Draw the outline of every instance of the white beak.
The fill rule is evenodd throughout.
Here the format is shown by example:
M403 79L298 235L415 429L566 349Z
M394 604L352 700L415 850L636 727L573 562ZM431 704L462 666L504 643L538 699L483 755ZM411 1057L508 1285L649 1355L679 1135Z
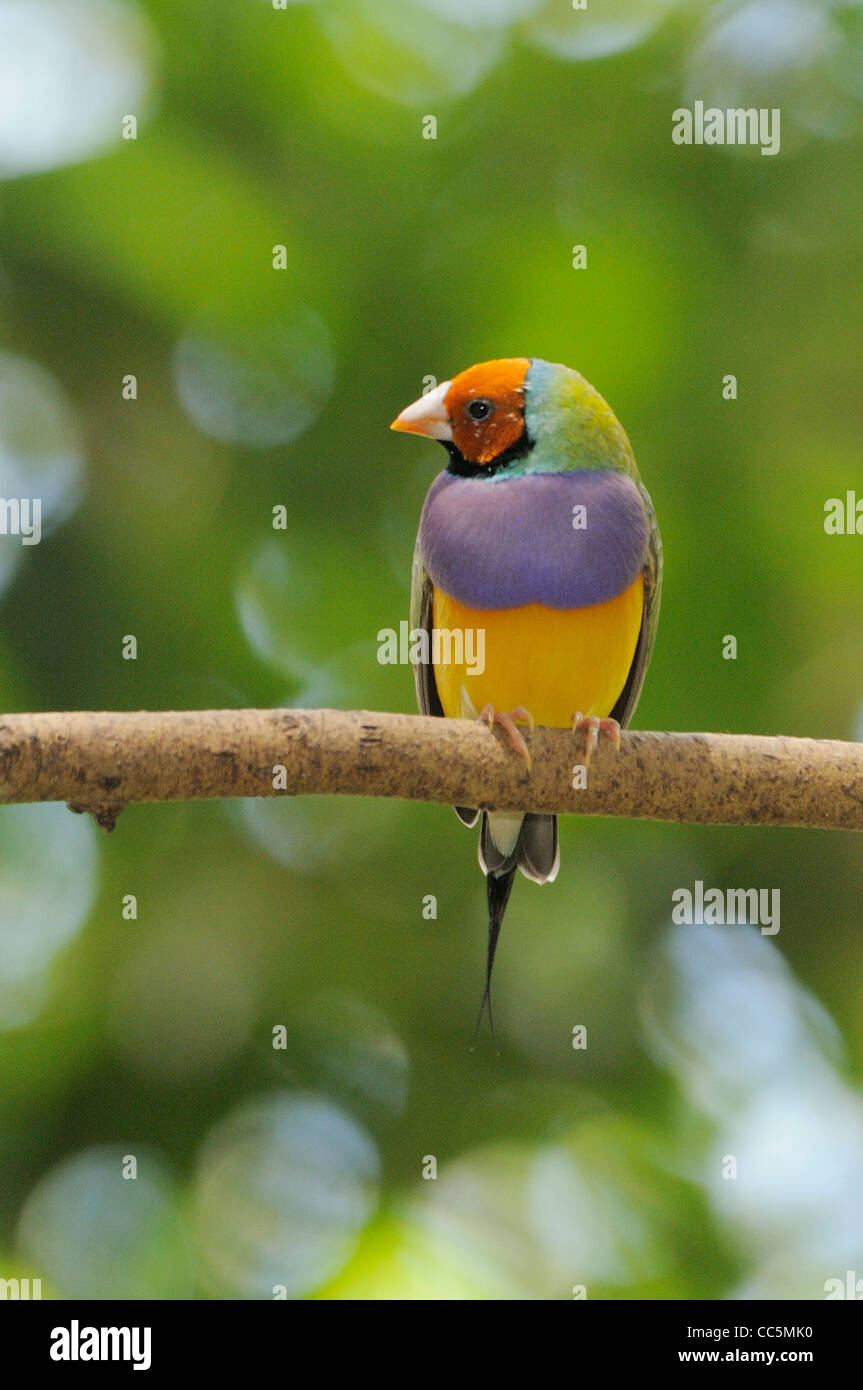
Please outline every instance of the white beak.
M395 430L414 433L440 440L452 441L452 431L444 401L452 381L445 381L404 409L392 423L391 428Z

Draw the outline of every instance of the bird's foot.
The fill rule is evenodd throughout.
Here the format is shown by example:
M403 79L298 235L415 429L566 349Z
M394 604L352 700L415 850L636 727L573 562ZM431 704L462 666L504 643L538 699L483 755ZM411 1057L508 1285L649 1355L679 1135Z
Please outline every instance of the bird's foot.
M525 762L530 772L532 765L532 761L528 746L522 734L515 724L517 720L527 724L532 732L535 726L535 722L531 714L521 705L509 712L498 711L489 702L481 711L478 718L490 728L498 724L506 733L512 748Z
M607 736L614 744L617 750L620 751L620 735L621 731L619 722L611 718L600 718L596 716L585 716L578 712L572 716L572 725L575 732L585 731L585 768L589 767L593 752L597 745L600 734Z

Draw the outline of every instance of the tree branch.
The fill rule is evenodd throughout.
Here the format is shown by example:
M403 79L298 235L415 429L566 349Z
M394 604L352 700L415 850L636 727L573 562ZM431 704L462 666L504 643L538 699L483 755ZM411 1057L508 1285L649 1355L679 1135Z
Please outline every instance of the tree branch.
M61 713L0 715L0 804L63 800L74 810L90 812L109 830L125 805L140 802L297 794L360 794L502 809L609 815L697 823L753 824L863 830L863 744L793 738L695 733L623 733L620 753L603 739L592 757L587 788L573 789L573 766L583 763L584 737L565 730L538 728L529 738L534 763L531 774L498 733L478 723L395 714L322 710L227 710L197 712Z

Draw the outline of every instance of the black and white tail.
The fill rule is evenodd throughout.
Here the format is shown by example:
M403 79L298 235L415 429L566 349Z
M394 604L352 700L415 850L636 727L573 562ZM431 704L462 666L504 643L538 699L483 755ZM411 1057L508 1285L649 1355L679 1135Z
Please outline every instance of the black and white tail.
M541 884L555 880L559 865L557 816L500 812L483 812L478 851L480 864L486 876L488 912L488 938L485 986L474 1036L475 1041L484 1012L487 1007L492 1037L495 1038L491 1001L491 982L498 937L517 869L533 881Z

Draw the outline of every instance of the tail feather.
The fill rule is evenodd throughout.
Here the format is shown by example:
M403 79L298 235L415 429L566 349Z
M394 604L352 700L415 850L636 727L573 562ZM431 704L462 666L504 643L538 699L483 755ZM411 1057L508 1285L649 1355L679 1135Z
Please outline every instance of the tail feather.
M480 865L485 874L501 874L516 866L518 861L518 849L523 821L520 813L483 813L478 846L478 853Z
M483 813L479 842L479 861L486 875L488 914L488 940L485 987L474 1033L474 1043L484 1014L487 1007L491 1034L496 1046L491 999L491 983L498 938L517 869L536 882L553 881L560 865L556 816L528 813L522 818L505 813Z
M494 1025L491 998L491 982L498 938L517 867L513 862L511 867L500 873L489 873L486 880L489 921L485 986L474 1032L475 1043L484 1012L487 1006L491 1035L497 1049L497 1043Z
M552 815L529 814L525 815L519 842L519 867L525 876L538 883L555 881L559 868L559 850L557 817Z

